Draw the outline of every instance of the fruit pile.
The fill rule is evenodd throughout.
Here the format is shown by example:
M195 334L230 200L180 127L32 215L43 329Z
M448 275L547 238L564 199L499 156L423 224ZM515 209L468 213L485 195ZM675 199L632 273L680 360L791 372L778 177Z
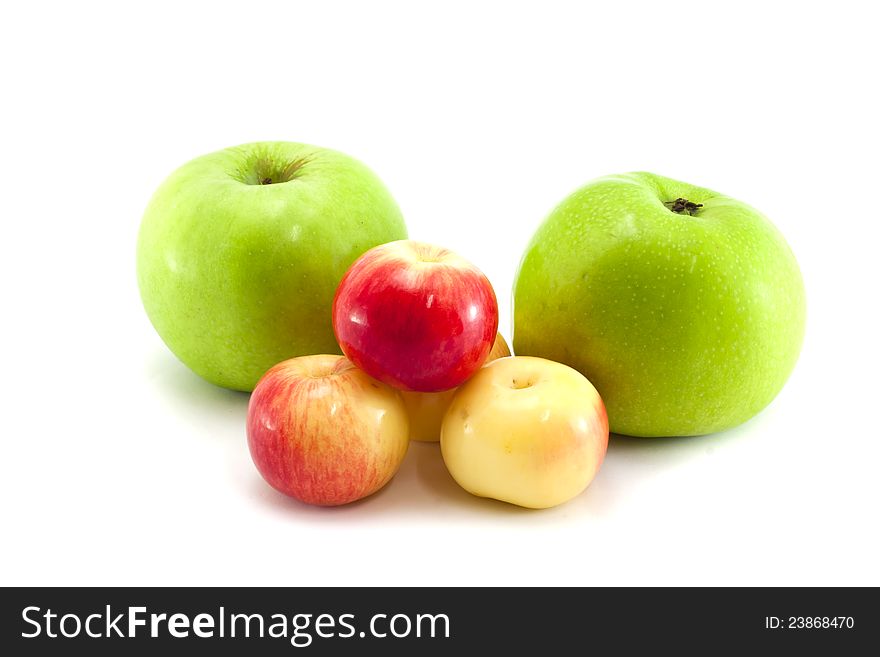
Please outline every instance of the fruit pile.
M215 385L253 392L248 409L247 436L252 459L265 481L281 492L310 504L338 506L379 491L399 469L410 440L436 441L452 478L471 493L533 508L554 507L585 490L604 460L610 431L637 436L696 435L726 429L750 419L776 396L795 365L804 333L805 294L797 263L781 235L765 217L751 207L710 190L641 172L594 180L563 201L540 226L521 260L514 287L514 357L498 330L498 309L492 285L474 265L445 248L409 240L399 209L379 179L362 164L338 152L289 142L264 142L232 148L198 158L175 171L156 192L145 213L138 241L138 280L146 312L165 343L191 369Z
M385 485L399 468L410 440L440 440L442 457L455 480L472 493L537 508L554 506L580 493L593 478L604 456L608 439L608 424L601 398L586 378L569 367L539 358L513 357L498 330L496 295L486 277L466 260L443 248L413 241L396 241L370 249L345 273L335 295L332 312L334 333L345 356L317 355L294 358L272 367L256 386L250 401L247 426L248 441L253 460L266 481L285 494L313 504L337 505L363 498Z

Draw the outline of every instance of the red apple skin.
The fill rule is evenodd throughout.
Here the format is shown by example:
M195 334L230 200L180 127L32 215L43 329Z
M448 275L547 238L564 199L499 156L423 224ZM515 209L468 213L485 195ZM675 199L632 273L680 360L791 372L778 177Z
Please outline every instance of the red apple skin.
M375 378L402 390L425 392L436 392L451 389L461 384L483 365L492 347L498 327L497 301L492 286L483 273L468 261L444 248L419 242L401 240L376 247L363 254L345 274L336 292L333 307L333 322L335 334L344 354L359 367Z
M366 497L383 487L397 471L407 450L409 429L407 413L398 391L371 378L341 355L314 355L287 360L271 368L258 383L250 400L246 424L249 450L259 472L272 487L289 496L313 505L330 506L345 504Z

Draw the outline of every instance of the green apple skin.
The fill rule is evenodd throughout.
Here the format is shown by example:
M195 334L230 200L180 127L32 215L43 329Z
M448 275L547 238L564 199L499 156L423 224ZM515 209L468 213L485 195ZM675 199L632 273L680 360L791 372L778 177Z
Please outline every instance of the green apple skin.
M250 391L269 367L289 358L315 353L340 354L331 324L331 306L337 284L353 261L371 247L408 236L398 205L376 175L361 162L336 151L291 142L260 142L229 148L197 158L176 170L156 191L147 208L139 232L137 250L137 276L143 304L154 327L172 352L202 378L225 388Z
M798 264L780 232L761 213L746 204L709 190L648 173L633 173L596 179L565 199L540 226L524 254L514 284L514 353L560 361L580 371L596 386L606 405L613 433L647 437L699 435L724 430L744 422L766 407L781 389L796 364L805 331L805 292ZM665 204L681 198L703 206L679 214Z

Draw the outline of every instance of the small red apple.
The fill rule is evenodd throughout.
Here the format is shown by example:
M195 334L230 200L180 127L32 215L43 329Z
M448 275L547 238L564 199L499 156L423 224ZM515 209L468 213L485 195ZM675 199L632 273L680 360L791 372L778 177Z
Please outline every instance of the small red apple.
M336 337L345 355L359 367L375 378L403 390L433 392L451 389L461 384L483 365L492 347L498 325L497 301L492 286L484 274L468 261L444 248L414 241L404 240L385 244L369 250L354 263L344 276L337 290L333 305L333 324Z
M341 355L312 355L287 360L271 368L258 383L250 400L247 418L248 444L253 461L263 478L280 492L307 503L327 506L344 504L368 496L383 487L398 470L408 447L408 417L399 391L371 378Z

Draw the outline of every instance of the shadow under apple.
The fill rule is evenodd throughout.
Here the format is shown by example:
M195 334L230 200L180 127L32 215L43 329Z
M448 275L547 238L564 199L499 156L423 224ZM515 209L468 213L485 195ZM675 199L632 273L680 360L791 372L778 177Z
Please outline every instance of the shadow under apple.
M668 476L677 477L676 471L683 466L705 468L712 466L712 459L733 458L734 452L743 449L758 452L763 448L757 443L767 439L765 432L755 430L756 426L768 420L769 409L741 425L721 432L699 436L646 438L611 434L604 464L597 478L614 488L616 501L621 503L635 496L647 494L651 487L659 484L648 482Z
M249 393L225 389L209 383L190 370L165 349L153 351L148 357L144 366L146 378L156 389L162 398L184 414L190 415L194 413L204 415L205 419L214 419L221 416L239 415L243 426L246 416L248 402L250 397Z
M673 462L702 455L710 456L718 449L730 442L748 439L749 434L755 435L754 427L762 422L772 411L772 405L746 422L735 427L715 433L695 436L647 437L636 437L611 433L606 458L619 458L625 455L629 460Z
M245 485L254 500L276 512L291 516L333 523L343 519L347 523L364 521L369 522L378 515L398 517L405 515L423 517L428 516L441 521L446 517L459 518L462 509L490 517L500 514L516 516L534 514L535 510L527 509L495 500L473 496L458 485L447 471L438 444L414 442L410 446L400 470L386 486L372 495L351 503L334 507L320 507L306 504L275 491L254 470Z

